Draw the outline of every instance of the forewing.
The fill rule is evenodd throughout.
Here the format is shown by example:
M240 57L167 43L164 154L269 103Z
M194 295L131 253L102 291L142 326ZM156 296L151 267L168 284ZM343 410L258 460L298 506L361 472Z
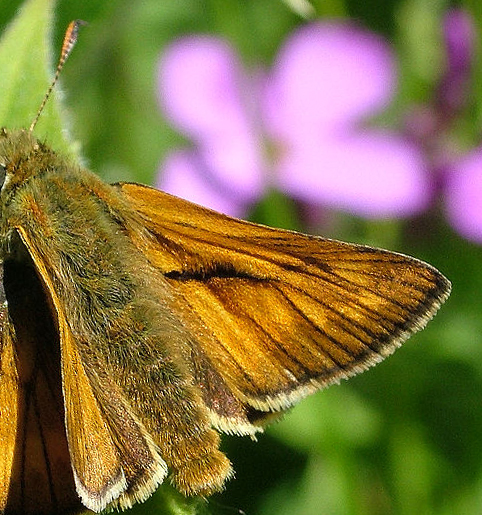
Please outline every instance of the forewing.
M259 411L284 409L312 391L351 376L378 362L391 353L413 333L423 328L449 294L451 284L437 270L425 263L400 254L266 227L230 218L150 188L132 184L119 184L121 189L138 213L147 231L132 230L130 237L169 281L181 299L179 308L186 324L192 327L203 353L238 399Z
M95 353L89 352L84 342L84 352L80 352L78 342L64 313L62 302L58 296L48 267L25 230L21 228L17 229L41 280L43 290L49 298L49 304L53 309L59 336L57 341L61 374L58 378L58 385L62 384L63 397L60 401L65 407L65 426L62 420L62 429L67 438L70 463L77 492L83 505L97 512L101 511L113 502L122 508L129 507L136 501L143 500L154 491L167 473L167 468L150 436L130 409L118 387L112 383L105 369L95 358ZM69 469L58 472L65 475L71 473Z
M4 512L7 503L12 480L13 464L16 452L16 446L19 400L19 383L14 354L13 340L8 321L8 311L5 294L3 287L3 263L1 267L2 282L0 292L0 328L1 332L0 339L1 344L0 355L0 440L2 448L0 455L0 512Z
M61 386L58 341L43 295L34 286L36 277L34 269L9 262L2 266L2 284L0 292L0 318L1 330L0 371L0 512L8 514L52 514L69 509L71 513L78 512L82 507L74 485L65 431Z

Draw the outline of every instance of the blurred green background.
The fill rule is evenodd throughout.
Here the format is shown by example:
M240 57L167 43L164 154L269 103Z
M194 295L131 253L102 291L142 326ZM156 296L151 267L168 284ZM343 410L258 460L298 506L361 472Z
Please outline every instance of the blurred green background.
M224 515L244 513L248 515L482 514L482 248L459 237L436 211L405 221L371 222L335 212L337 223L331 225L329 236L391 248L429 261L450 278L453 284L452 296L428 328L415 336L391 358L361 376L306 399L283 420L253 442L248 438L223 437L223 446L236 467L236 478L228 484L225 492L198 506L199 511ZM106 0L62 1L57 4L54 31L54 48L60 48L63 32L69 20L78 18L89 21L60 79L72 133L88 166L107 180L133 180L153 184L159 164L168 151L183 141L163 119L156 102L156 67L164 47L180 35L203 32L226 37L241 55L246 66L269 65L286 34L306 21L282 0ZM439 77L443 55L440 30L443 13L452 4L442 0L319 0L312 2L315 18L347 17L384 36L393 44L400 62L401 89L395 103L394 112L412 104L429 100ZM476 58L469 105L457 124L462 141L478 144L482 126L482 67ZM268 197L252 217L276 225L300 226L301 220L285 218L297 214L288 201ZM128 513L190 513L197 505L169 507L163 492ZM10 22L21 2L0 0L0 31ZM482 28L482 2L468 0L455 4L468 9Z

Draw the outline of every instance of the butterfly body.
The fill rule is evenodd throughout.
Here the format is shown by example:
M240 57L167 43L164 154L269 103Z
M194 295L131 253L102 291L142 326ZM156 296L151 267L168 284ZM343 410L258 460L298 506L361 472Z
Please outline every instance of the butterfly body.
M6 451L0 462L0 512L8 514L72 513L84 506L98 512L108 506L127 507L148 497L169 473L173 484L185 495L206 495L220 489L232 472L228 459L219 450L219 432L254 435L270 420L308 394L356 374L391 354L410 334L422 328L449 294L450 283L432 266L400 254L261 226L236 220L139 184L108 184L36 140L28 130L0 133L0 165L5 175L0 194L0 254L3 264L0 371L0 438Z

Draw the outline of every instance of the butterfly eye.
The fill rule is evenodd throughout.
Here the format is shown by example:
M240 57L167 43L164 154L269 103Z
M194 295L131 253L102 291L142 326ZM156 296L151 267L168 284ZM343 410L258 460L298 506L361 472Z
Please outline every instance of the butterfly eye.
M5 166L0 164L0 190L3 186L5 181L6 175L6 168Z

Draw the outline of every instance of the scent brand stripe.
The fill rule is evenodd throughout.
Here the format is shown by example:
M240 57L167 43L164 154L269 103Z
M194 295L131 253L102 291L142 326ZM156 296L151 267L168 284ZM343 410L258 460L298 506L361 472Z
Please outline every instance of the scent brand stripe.
M338 270L352 271L349 267L343 267L343 259L341 264L337 263L336 267L331 266L327 263L317 262L317 270L315 271L305 269L301 272L302 276L318 280L322 280L329 284L335 289L346 295L347 291L353 291L357 288L363 288L363 290L387 302L389 311L394 309L389 306L395 306L401 309L407 307L396 298L392 296L382 294L379 290L374 289L355 281L356 275L352 278L348 279L342 275ZM243 248L235 252L241 260L244 255L270 264L288 271L299 273L302 263L295 265L283 262L275 258L270 258L256 252ZM395 285L406 287L411 290L415 290L424 295L427 293L425 289L407 281L397 280ZM371 278L375 278L379 280L387 280L386 271L376 273L372 270L368 271L361 270L360 275ZM190 235L190 239L209 245L213 244L205 238ZM371 260L366 263L372 268L374 263L386 264L386 260ZM224 245L220 242L216 242L216 248L222 248L226 250L233 249L227 244ZM269 279L269 272L264 275L257 277L264 279ZM400 257L400 263L404 264L403 257ZM240 272L234 271L233 276L237 274L241 275ZM209 277L212 271L205 271ZM325 268L330 268L327 274ZM203 256L200 251L198 256ZM180 277L184 276L180 271ZM181 232L177 234L181 237ZM254 278L258 276L250 275ZM376 318L380 315L376 313ZM397 311L396 315L401 314ZM199 274L202 275L202 269ZM393 281L389 277L388 280Z

